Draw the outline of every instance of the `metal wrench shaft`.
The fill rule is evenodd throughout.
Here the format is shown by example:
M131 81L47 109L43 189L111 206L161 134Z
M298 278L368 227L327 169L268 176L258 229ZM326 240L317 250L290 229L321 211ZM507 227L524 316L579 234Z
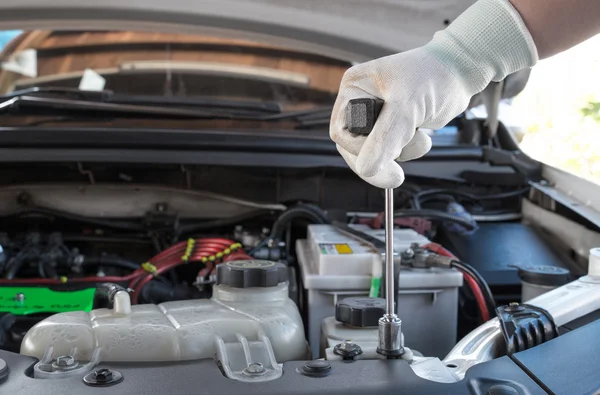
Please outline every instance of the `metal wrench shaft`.
M396 357L404 354L401 321L395 312L394 261L394 208L393 189L389 188L385 190L385 280L386 314L378 321L379 342L377 352L388 357ZM347 126L350 133L368 135L372 130L378 115L383 105L383 101L375 99L354 99L349 102L347 110Z
M389 315L396 314L394 303L395 298L394 291L394 240L393 229L394 231L394 204L393 189L389 188L385 190L385 242L386 246L385 251L385 276L386 282L385 287L386 295L386 313Z

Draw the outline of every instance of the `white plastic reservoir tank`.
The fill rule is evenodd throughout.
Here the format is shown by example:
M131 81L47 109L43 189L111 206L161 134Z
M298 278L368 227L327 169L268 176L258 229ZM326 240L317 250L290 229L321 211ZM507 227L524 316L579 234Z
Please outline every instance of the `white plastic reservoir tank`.
M62 355L70 355L75 346L78 360L90 360L95 349L100 348L100 361L170 361L212 358L217 351L217 342L235 342L244 337L250 342L260 341L261 336L268 338L277 362L304 359L308 355L302 320L296 306L288 296L287 268L279 263L264 261L235 261L219 265L217 285L213 286L213 297L209 300L193 300L130 306L128 294L122 290L115 297L113 309L99 309L88 312L67 312L53 315L35 325L26 335L21 347L21 353L41 359L48 348L52 347L52 358Z

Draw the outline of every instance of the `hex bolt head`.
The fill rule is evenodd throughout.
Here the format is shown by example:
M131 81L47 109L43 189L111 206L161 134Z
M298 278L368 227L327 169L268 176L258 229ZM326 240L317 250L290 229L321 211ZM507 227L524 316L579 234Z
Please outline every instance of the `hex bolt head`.
M99 369L94 372L94 376L98 382L107 381L111 380L112 378L112 372L110 369L102 368L104 369Z
M345 360L350 360L359 355L362 354L362 350L359 345L351 341L345 341L336 345L333 350L334 354L341 356Z
M74 363L75 365L75 359L71 356L60 356L56 358L56 365L61 367L65 367L72 366Z
M104 387L114 385L119 383L123 381L124 377L120 372L106 368L101 368L89 373L83 377L83 381L86 385L98 387Z

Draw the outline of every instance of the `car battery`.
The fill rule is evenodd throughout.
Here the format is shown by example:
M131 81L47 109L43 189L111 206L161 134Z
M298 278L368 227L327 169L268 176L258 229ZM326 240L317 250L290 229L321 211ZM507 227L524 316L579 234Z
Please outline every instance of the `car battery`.
M307 292L308 337L313 357L319 357L321 326L322 320L335 314L335 306L338 300L353 296L368 296L375 262L381 262L377 253L368 245L346 235L330 225L309 225L307 239L298 239L296 247L303 285ZM457 328L458 290L463 281L462 274L454 269L430 268L425 269L401 267L398 280L398 314L402 321L402 329L407 346L427 355L442 357L456 344ZM422 245L428 244L430 240L410 229L396 229L394 233L395 251L398 255L415 243ZM356 229L382 240L385 234L383 230L375 230L363 225L350 225Z

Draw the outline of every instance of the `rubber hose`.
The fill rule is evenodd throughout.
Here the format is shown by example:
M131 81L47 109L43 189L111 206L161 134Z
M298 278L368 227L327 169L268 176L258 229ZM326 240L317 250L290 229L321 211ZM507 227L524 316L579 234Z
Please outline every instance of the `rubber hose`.
M300 205L291 208L282 213L277 219L273 225L270 237L272 239L280 240L284 232L287 225L292 221L296 219L302 218L309 219L313 221L318 224L323 224L327 222L313 210L302 205Z
M331 222L326 213L322 208L315 204L311 203L304 203L300 206L302 207L309 208L307 209L311 210L321 218L325 224L330 224Z

